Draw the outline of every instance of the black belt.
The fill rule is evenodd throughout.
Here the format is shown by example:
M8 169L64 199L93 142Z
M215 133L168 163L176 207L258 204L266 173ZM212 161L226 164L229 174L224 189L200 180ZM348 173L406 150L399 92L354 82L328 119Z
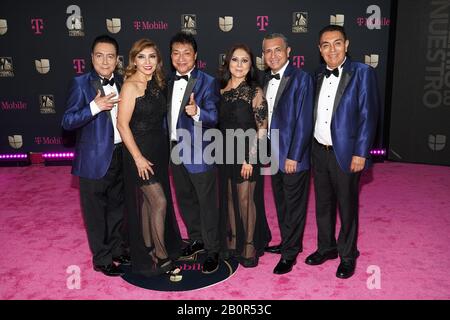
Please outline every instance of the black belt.
M120 148L124 145L123 144L121 141L120 143L114 144L114 150L118 148Z
M318 142L317 139L314 138L315 143L320 147L326 150L327 151L331 151L333 150L333 146L331 145L325 145Z

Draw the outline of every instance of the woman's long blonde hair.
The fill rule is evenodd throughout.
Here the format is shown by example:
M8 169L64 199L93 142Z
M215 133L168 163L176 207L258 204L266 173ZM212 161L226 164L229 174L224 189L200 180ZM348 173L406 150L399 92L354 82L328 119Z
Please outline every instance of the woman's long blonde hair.
M126 79L133 75L136 71L136 67L134 61L137 55L143 50L150 47L154 49L156 53L158 62L155 71L153 75L155 78L157 85L162 89L165 85L165 80L164 76L163 67L162 57L159 49L155 43L152 40L144 38L137 41L133 44L130 50L129 54L128 65L125 71L125 79Z

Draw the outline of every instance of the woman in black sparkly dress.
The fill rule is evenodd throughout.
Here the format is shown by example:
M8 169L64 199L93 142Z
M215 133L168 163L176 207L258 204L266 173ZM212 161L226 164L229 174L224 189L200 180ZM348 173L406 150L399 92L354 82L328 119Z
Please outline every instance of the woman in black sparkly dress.
M168 137L163 125L166 109L166 100L164 92L165 84L162 68L162 63L160 51L152 41L147 39L141 39L134 43L129 54L129 63L120 97L118 119L118 128L125 146L124 155L125 199L128 219L130 248L133 273L151 276L166 273L171 276L172 282L180 279L180 269L173 263L179 255L181 248L181 239L173 209L168 177Z
M243 267L257 267L259 256L263 255L265 246L270 242L271 236L265 215L263 177L260 173L261 166L258 162L258 146L266 139L267 127L267 103L264 98L262 89L256 85L256 73L253 63L253 56L249 48L243 44L239 44L232 47L227 54L224 64L220 72L221 88L222 96L219 107L219 126L224 138L224 164L219 165L220 197L220 206L222 221L221 230L226 233L221 237L225 240L226 256L235 256ZM226 139L232 139L233 143L227 146Z

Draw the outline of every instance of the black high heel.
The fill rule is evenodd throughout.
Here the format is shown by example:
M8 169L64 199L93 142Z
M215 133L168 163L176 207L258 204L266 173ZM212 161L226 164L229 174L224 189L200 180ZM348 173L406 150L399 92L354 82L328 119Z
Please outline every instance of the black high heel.
M252 268L257 266L259 261L259 258L255 251L255 256L250 258L239 257L239 262L243 267L248 268ZM246 246L249 245L253 246L254 245L253 241L246 243Z
M239 262L243 267L248 268L253 268L257 266L259 261L259 259L256 255L255 257L249 258L247 258L239 257Z
M160 259L158 257L158 261L157 266L161 271L169 276L170 281L175 282L182 281L181 268L176 265L175 264L170 258Z

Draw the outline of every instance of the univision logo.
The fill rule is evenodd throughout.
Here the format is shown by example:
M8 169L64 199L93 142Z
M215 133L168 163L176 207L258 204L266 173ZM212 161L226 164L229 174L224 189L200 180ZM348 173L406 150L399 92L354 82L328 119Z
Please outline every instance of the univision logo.
M233 17L231 16L226 16L222 17L219 17L219 28L224 32L229 32L233 27Z
M344 18L345 18L343 14L338 14L334 15L330 15L330 24L333 25L344 26Z
M439 135L441 134L434 135L430 134L428 137L428 147L433 151L439 151L443 150L446 146L446 136L444 135Z
M21 148L23 145L23 140L22 135L15 135L11 136L8 136L8 138L9 144L12 148L17 149Z
M45 74L49 72L50 70L50 63L48 59L42 59L38 60L35 60L35 66L37 71L41 74Z
M114 18L110 19L106 19L106 23L107 29L109 32L114 34L118 33L121 29L121 19L119 18Z
M364 56L365 64L372 66L374 68L376 68L378 64L379 60L379 55L377 54L369 54L371 55L366 55Z
M0 35L4 35L7 31L8 30L7 25L7 20L5 19L0 19Z

